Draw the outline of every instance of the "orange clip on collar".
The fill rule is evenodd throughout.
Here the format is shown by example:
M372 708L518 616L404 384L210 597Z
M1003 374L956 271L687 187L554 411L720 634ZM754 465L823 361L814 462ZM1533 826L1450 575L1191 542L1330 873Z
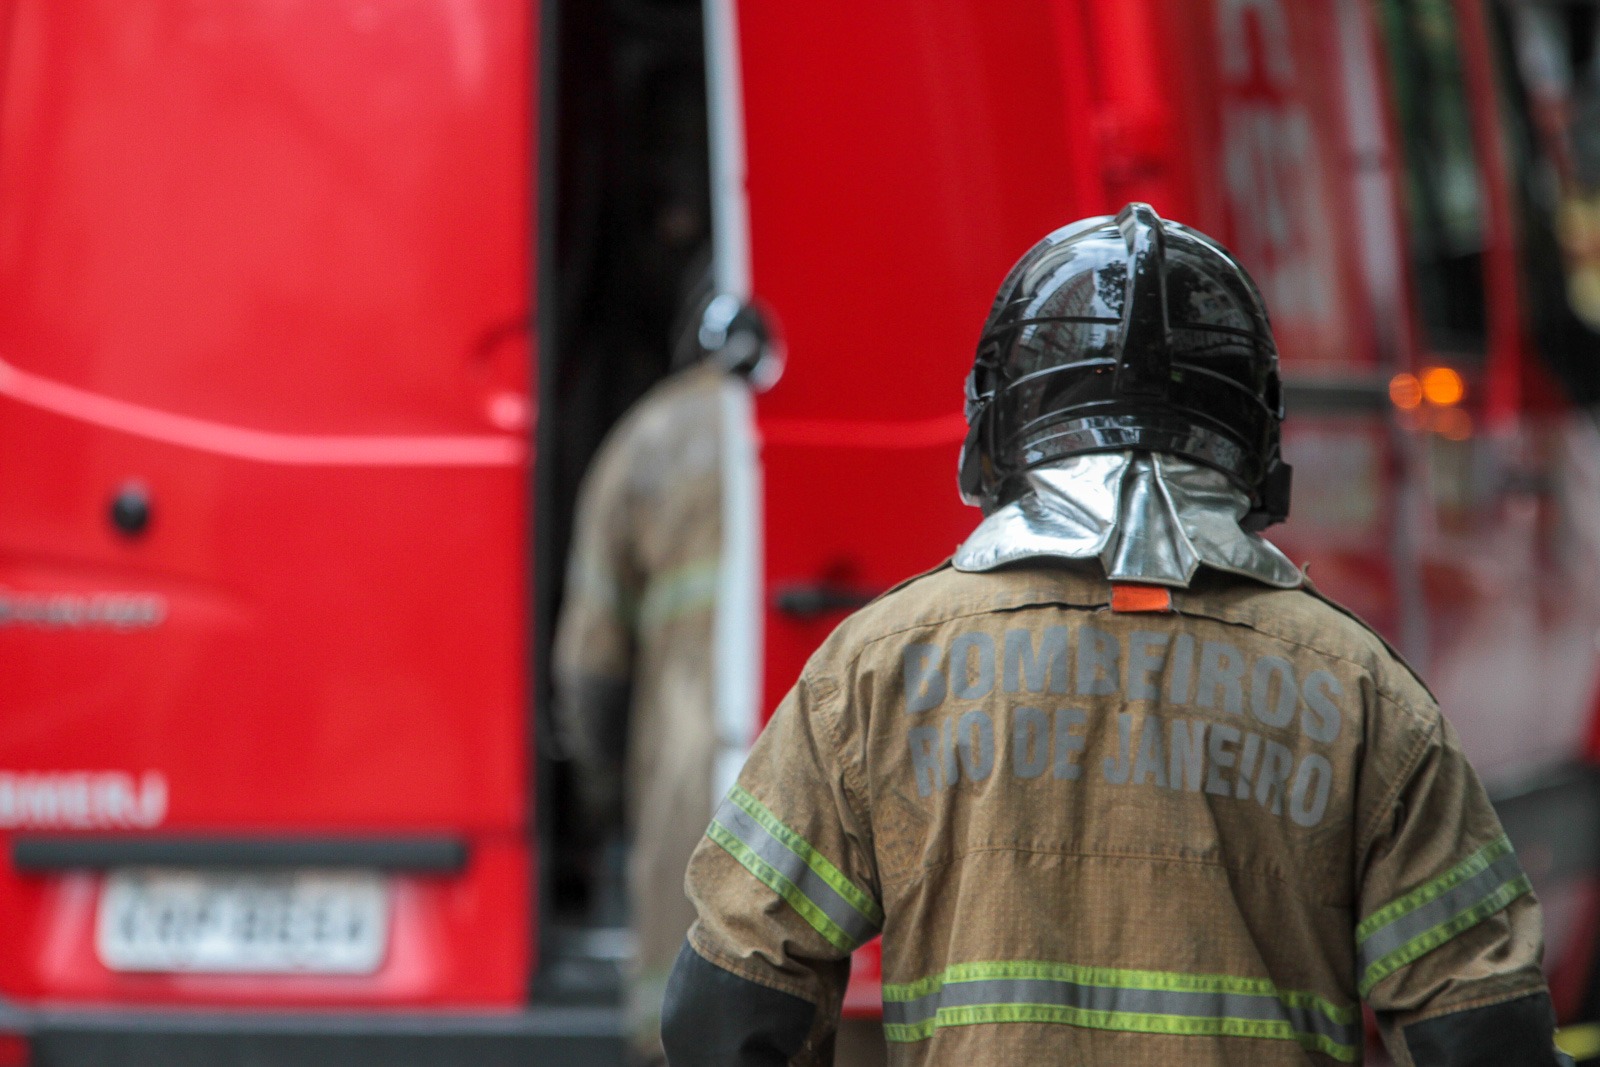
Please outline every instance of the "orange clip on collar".
M1173 610L1171 591L1167 587L1154 585L1123 583L1112 583L1111 610L1120 613L1138 613L1169 612Z

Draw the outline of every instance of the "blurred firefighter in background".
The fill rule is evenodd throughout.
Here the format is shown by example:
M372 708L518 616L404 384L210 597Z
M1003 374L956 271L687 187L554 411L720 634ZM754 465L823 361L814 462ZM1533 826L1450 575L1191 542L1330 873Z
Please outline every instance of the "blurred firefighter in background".
M659 1013L666 977L695 913L683 891L683 872L713 806L712 783L716 738L713 674L713 626L720 572L722 533L723 423L730 390L745 390L767 347L757 322L730 297L716 297L707 278L688 302L674 348L674 373L651 389L613 428L594 459L580 490L554 662L558 715L587 821L597 831L622 825L631 844L626 881L636 952L625 979L625 1014L632 1051L640 1063L660 1062Z
M827 1063L853 948L883 931L884 1025L895 1063L1285 1065L1361 1061L1365 1000L1400 1067L1558 1067L1552 1008L1540 968L1542 922L1528 882L1473 769L1427 688L1372 631L1313 590L1300 571L1257 531L1288 516L1290 473L1280 454L1282 395L1276 348L1259 293L1241 265L1210 239L1134 203L1115 218L1087 219L1047 235L1007 275L982 333L969 385L960 492L986 516L948 563L895 589L845 622L814 656L762 735L690 863L689 882L699 915L673 973L663 1021L672 1065Z

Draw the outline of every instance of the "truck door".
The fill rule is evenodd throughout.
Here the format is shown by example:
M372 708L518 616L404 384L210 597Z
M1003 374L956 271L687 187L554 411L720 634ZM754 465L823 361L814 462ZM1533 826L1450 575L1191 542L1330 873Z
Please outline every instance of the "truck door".
M338 1L311 5L9 4L0 133L0 619L0 913L0 995L107 1003L508 1004L522 1000L528 966L523 623L530 29L524 4L373 5Z
M932 14L923 3L770 5L741 2L722 5L735 22L746 183L720 189L722 201L742 199L748 267L736 281L766 312L787 356L781 376L754 404L764 497L766 681L760 706L768 712L795 678L806 656L850 606L945 558L978 518L955 494L955 462L963 432L962 388L979 328L1002 273L1040 234L1092 209L1097 184L1074 130L1087 123L1087 111L1074 107L1070 6L1036 1L1002 5L946 0Z

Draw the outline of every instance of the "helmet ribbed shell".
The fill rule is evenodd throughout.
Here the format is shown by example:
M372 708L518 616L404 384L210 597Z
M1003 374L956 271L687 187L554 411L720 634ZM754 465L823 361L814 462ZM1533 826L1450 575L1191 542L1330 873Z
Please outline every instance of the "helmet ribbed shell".
M1132 449L1175 453L1222 470L1252 495L1259 526L1286 515L1288 470L1279 456L1282 404L1277 352L1262 299L1247 273L1225 249L1197 230L1161 220L1146 204L1131 204L1118 215L1082 220L1049 234L1020 259L1003 281L981 336L968 388L969 435L961 462L961 487L967 502L991 509L999 503L1012 476L1045 463L1088 452Z

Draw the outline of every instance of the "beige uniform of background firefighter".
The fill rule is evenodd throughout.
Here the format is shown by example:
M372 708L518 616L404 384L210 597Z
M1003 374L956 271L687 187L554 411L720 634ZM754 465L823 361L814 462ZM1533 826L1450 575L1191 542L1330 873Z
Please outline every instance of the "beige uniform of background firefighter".
M712 769L716 747L712 650L721 543L723 390L747 388L742 379L707 364L671 377L647 394L608 436L585 478L574 528L567 587L555 649L557 703L568 748L579 772L578 784L591 812L602 813L624 797L631 845L627 871L628 898L637 951L626 976L625 1007L631 1042L639 1054L659 1056L659 1008L668 971L695 912L681 889L682 873L713 805Z
M760 380L767 352L759 321L712 298L703 291L676 353L679 361L704 360L679 371L646 394L608 435L584 479L574 529L567 588L554 651L558 712L584 804L596 826L614 822L618 801L631 843L627 868L628 906L637 949L625 972L625 1020L631 1053L643 1063L661 1060L660 1009L669 971L696 912L683 887L683 873L722 791L736 769L750 734L718 723L715 620L723 582L725 483L731 462L729 420L748 419L750 376ZM845 1024L838 1064L868 1067L883 1062L882 1041L869 1021Z

